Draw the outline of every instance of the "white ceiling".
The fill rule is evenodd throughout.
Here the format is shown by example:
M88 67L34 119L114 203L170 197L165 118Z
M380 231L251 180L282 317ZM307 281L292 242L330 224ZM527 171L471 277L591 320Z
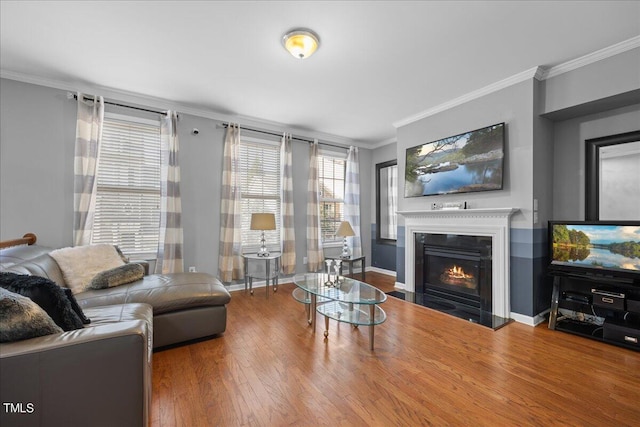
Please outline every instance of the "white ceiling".
M284 130L315 132L374 146L395 137L393 123L537 66L551 67L640 35L640 1L310 1L160 1L118 2L67 1L18 2L0 1L0 67L4 76L23 75L85 87L108 88L172 101L179 104L249 121L253 119L281 124ZM322 43L315 55L306 60L296 60L281 47L281 36L294 27L308 27L318 34Z

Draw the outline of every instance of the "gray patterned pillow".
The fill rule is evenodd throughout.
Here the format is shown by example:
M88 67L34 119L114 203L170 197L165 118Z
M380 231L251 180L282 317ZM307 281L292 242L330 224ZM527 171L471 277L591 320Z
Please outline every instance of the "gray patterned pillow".
M27 297L22 296L9 291L0 287L0 342L9 342L22 340L51 334L64 332L40 306Z
M117 286L136 281L142 279L144 276L144 268L142 265L135 263L131 263L100 272L94 277L89 284L88 289L103 289Z

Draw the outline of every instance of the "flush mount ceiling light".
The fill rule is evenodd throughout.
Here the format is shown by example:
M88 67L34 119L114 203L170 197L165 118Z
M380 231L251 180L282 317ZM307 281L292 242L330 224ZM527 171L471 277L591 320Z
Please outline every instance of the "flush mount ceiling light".
M308 29L295 29L284 35L282 42L285 49L291 53L296 58L301 59L305 59L312 55L316 51L319 46L319 39L317 35Z

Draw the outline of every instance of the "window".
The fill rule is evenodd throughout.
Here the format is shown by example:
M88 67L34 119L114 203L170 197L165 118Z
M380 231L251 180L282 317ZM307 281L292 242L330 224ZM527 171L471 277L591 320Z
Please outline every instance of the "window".
M97 190L95 214L91 244L106 243L117 245L126 255L143 258L154 257L157 252L159 233L160 205L160 122L106 113L105 117L97 173Z
M240 145L240 157L239 166L240 174L242 217L242 244L246 252L257 252L260 245L261 231L250 230L251 213L274 213L276 220L276 230L265 231L266 246L272 251L279 251L281 243L280 235L281 211L280 195L281 189L280 156L280 147L278 143L250 138L243 136Z
M344 200L346 161L344 156L324 153L319 156L318 160L320 192L320 211L321 237L323 243L342 243L342 238L335 236L339 226L344 217Z

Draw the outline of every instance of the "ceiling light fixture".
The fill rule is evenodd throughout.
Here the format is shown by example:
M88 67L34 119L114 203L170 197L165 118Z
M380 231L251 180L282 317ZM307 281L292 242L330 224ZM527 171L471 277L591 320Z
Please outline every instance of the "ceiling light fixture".
M287 51L288 51L296 58L301 59L305 59L312 55L316 51L319 46L319 39L317 35L308 29L295 29L285 34L282 40L283 45Z

